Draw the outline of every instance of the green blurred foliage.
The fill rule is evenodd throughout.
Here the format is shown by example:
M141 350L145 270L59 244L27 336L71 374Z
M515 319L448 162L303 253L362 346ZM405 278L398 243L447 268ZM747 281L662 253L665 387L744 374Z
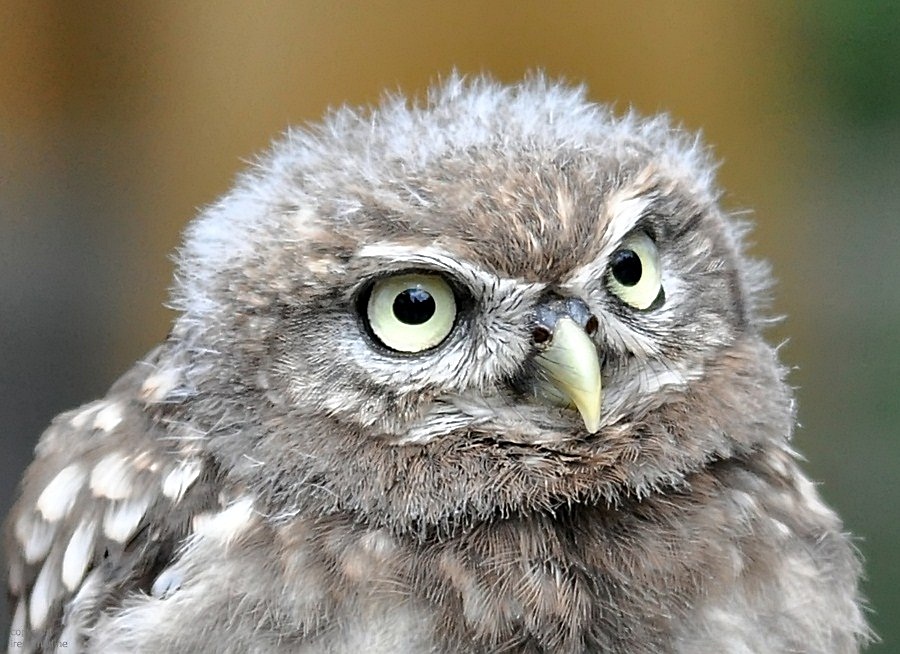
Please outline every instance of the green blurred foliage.
M812 31L813 59L821 64L821 82L826 93L825 100L828 107L843 114L848 120L861 123L882 123L896 120L900 112L900 3L895 0L825 0L807 5L807 14Z
M808 168L800 191L804 227L796 244L810 251L797 257L798 275L792 295L799 299L797 336L802 340L801 368L791 378L799 387L801 424L797 437L798 446L810 458L807 467L815 478L825 481L821 492L839 510L867 561L864 591L871 602L871 620L881 642L871 648L872 652L900 652L900 569L896 550L900 537L900 395L900 294L896 288L900 275L900 3L890 0L859 1L827 0L804 4L798 25L797 53L801 60L794 75L803 104L797 115L797 127L806 133Z

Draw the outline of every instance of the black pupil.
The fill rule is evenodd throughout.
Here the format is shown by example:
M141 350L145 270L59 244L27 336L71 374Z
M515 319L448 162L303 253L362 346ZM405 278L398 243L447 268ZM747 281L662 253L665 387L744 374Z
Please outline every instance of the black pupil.
M630 287L635 285L640 281L642 274L642 266L640 258L633 250L621 250L614 255L611 268L612 273L616 280L624 286Z
M405 290L396 296L393 305L393 313L398 320L408 325L418 325L426 322L435 314L435 302L432 296L426 291L419 288L411 288Z

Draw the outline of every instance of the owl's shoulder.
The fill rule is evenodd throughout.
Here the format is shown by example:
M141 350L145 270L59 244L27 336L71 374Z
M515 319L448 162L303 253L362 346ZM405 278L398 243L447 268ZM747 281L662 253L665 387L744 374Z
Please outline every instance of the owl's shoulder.
M171 426L148 408L153 395L171 391L172 378L156 366L157 351L125 373L104 398L58 415L42 435L35 451L36 457L24 476L18 499L7 520L6 529L10 592L14 608L11 638L22 651L54 648L63 641L74 643L99 614L133 591L150 592L154 581L190 532L193 520L216 503L215 468L199 448L185 448L182 441L173 439Z
M693 524L706 553L706 561L700 570L707 578L707 587L692 604L688 618L678 625L673 635L679 651L819 651L854 652L871 637L861 608L863 604L853 581L861 570L860 558L836 513L824 504L814 483L800 470L796 454L787 443L770 443L739 463L720 466L714 476L698 477L695 492L701 510L694 512Z

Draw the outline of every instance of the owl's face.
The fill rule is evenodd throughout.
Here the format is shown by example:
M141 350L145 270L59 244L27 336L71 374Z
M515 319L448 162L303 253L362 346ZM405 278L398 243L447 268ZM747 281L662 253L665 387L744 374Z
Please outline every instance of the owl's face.
M708 160L695 143L663 122L616 119L572 90L549 87L539 79L514 91L451 79L423 109L390 104L368 117L341 112L316 133L291 135L228 196L191 227L182 259L177 303L184 312L174 332L187 346L208 429L218 429L265 400L254 430L236 428L221 438L223 455L253 484L255 465L278 466L281 482L266 489L276 511L306 502L297 488L307 482L329 487L334 503L395 522L399 511L414 521L448 521L452 515L514 510L588 492L609 497L678 479L696 462L751 443L735 442L727 428L743 384L781 386L758 336L755 300L761 278L738 251L736 227L718 209ZM452 487L464 497L449 508L438 499ZM234 397L255 398L235 407ZM414 480L412 490L396 478Z
M397 444L426 442L463 428L518 442L543 443L581 437L662 402L668 389L682 387L703 368L703 357L734 339L742 319L740 292L724 238L715 230L719 215L650 169L606 171L612 163L576 152L554 152L556 160L523 152L516 161L467 177L461 169L451 184L429 181L447 177L438 170L409 171L401 184L428 195L427 206L410 203L403 212L369 197L360 198L362 226L352 247L329 255L308 296L291 293L285 303L277 370L294 405L328 413ZM327 231L313 251L326 252L332 237ZM345 262L328 267L330 257ZM392 190L402 198L402 185Z

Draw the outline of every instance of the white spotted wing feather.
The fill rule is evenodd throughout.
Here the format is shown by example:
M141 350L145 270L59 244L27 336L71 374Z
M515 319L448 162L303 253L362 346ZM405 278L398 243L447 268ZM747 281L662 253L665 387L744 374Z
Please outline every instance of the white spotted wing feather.
M214 505L213 494L206 489L211 472L194 450L183 449L165 428L151 417L150 406L166 397L151 361L139 364L117 384L106 398L60 415L44 433L36 450L37 458L26 473L20 498L9 517L7 528L10 555L9 578L15 622L8 649L17 652L49 651L65 646L76 652L83 644L83 636L104 606L115 604L130 591L150 592L152 583L190 533L193 518ZM155 386L146 390L148 378Z

